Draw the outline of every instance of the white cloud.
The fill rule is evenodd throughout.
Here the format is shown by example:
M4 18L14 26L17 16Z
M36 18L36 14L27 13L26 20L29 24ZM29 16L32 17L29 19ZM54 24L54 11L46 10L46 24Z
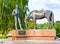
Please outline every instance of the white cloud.
M29 0L29 7L30 11L34 10L38 9L36 10L41 10L42 8L46 8L45 5L45 4L47 0Z
M57 9L53 10L54 14L54 18L55 16L54 20L57 21L59 20L60 22L60 9Z
M51 3L60 5L60 0L47 0Z

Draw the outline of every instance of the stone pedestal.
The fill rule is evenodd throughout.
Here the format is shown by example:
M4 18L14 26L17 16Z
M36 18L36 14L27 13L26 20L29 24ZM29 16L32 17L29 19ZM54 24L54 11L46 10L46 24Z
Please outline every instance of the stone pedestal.
M31 29L29 30L24 30L26 31L22 30L12 30L11 32L12 36L11 34L12 37L8 40L12 39L10 40L55 40L56 34L56 30L52 29L47 29L49 30L44 29L34 30L35 29Z
M27 38L25 39L30 40L55 40L56 35L56 31L53 29L54 30L47 29L49 30L43 29L44 30L40 29L42 30L26 30L26 34Z

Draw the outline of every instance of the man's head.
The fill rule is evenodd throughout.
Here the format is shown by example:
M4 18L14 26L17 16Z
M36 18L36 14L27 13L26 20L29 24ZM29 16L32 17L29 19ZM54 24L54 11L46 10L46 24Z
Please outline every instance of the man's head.
M18 8L18 7L17 3L15 7Z

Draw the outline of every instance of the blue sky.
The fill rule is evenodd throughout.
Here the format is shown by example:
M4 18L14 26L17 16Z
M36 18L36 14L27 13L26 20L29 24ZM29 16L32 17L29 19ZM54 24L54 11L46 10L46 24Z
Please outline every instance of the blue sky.
M54 15L54 21L60 21L60 0L29 0L29 5L28 3L29 9L30 11L35 10L39 10L44 9L45 10L49 10L53 11ZM38 22L36 23L42 23L47 22L47 19L41 19L36 21Z

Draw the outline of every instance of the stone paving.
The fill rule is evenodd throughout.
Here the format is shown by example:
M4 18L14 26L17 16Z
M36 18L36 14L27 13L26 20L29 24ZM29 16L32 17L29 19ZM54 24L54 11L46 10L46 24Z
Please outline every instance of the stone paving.
M2 40L1 39L0 44L60 44L60 41L53 41L41 40L15 40L11 41L7 40Z

